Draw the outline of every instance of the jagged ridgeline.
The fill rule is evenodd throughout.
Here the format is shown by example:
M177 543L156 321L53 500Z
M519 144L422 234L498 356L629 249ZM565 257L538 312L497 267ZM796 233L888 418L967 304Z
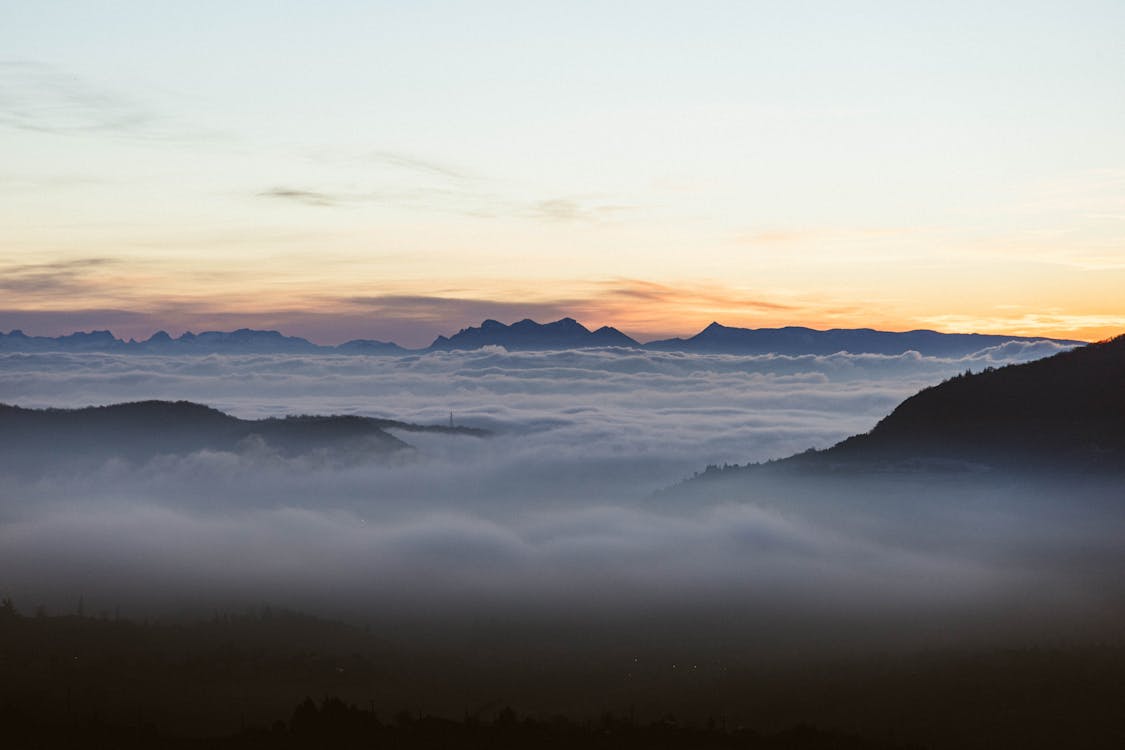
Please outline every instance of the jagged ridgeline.
M162 330L143 340L121 340L108 331L79 332L57 337L30 336L19 330L0 334L0 352L96 352L165 355L270 353L275 354L409 355L433 351L472 350L495 345L513 351L560 350L597 348L628 349L705 354L762 355L824 355L837 353L899 355L912 350L926 356L960 357L1011 342L1028 343L1045 341L1066 346L1081 345L1080 341L1004 335L945 333L927 330L896 332L868 329L841 329L819 330L796 326L751 329L725 326L714 322L692 337L641 342L608 325L592 330L570 317L543 324L527 318L508 325L489 318L480 325L467 327L450 336L438 336L426 349L406 349L394 343L360 338L335 346L317 345L303 338L245 328L227 332L186 333L174 338Z
M241 451L261 444L287 457L324 451L354 459L382 456L412 447L408 443L387 431L430 432L479 437L489 434L484 430L468 427L419 425L393 420L351 415L312 416L306 415L251 420L241 419L205 405L184 401L144 401L73 409L30 409L0 403L0 468L17 473L45 469L62 462L87 463L117 458L137 462L166 454L184 454L202 450Z

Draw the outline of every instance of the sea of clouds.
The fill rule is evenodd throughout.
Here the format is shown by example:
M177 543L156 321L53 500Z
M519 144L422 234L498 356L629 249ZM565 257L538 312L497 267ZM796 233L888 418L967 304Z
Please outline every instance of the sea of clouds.
M877 622L919 642L1028 626L1039 635L1102 631L1120 622L1121 514L1106 487L1029 487L1009 480L722 485L706 496L680 498L656 493L712 463L759 461L829 444L870 428L907 395L957 373L1034 359L1060 351L1053 343L1011 344L953 360L916 355L726 356L611 350L512 353L499 348L395 357L269 355L176 357L99 354L10 354L0 356L0 401L27 406L77 406L156 398L197 400L244 418L300 413L355 413L429 424L455 423L493 430L492 438L402 432L415 449L368 463L342 465L314 457L284 458L263 445L158 458L139 466L116 461L80 476L59 473L0 485L0 594L64 609L78 600L138 612L212 611L266 602L361 620L397 615L459 623L482 613L621 619L659 612L670 620L718 623L741 633L797 633L794 622L814 623L809 639L847 630L870 633Z
M901 355L757 356L706 355L611 349L511 353L499 347L398 357L265 355L180 357L69 353L0 355L0 401L29 407L94 405L145 399L185 399L204 403L243 418L297 414L363 414L426 424L447 424L451 411L457 424L492 429L498 436L486 443L406 436L430 462L497 469L503 474L548 475L585 493L594 490L573 467L576 461L606 479L597 466L609 463L625 484L612 490L646 494L711 463L742 463L780 457L812 447L824 447L853 433L866 431L911 393L965 370L1032 360L1062 350L1056 343L1010 343L961 358L923 357L912 351ZM566 467L558 477L551 468Z

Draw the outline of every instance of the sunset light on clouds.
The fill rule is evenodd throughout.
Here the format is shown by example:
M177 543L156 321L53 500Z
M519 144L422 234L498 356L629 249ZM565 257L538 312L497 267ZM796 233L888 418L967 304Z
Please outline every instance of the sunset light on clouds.
M0 0L0 725L7 748L486 748L723 750L1120 749L1125 732L1125 34L1125 0L567 0Z
M590 327L613 325L638 338L691 334L706 325L916 328L1100 339L1125 329L1125 8L1119 3L633 3L168 3L2 2L0 14L0 329L48 335L105 327L122 336L244 326L277 329L329 344L364 336L416 346L486 318L552 320L569 314Z

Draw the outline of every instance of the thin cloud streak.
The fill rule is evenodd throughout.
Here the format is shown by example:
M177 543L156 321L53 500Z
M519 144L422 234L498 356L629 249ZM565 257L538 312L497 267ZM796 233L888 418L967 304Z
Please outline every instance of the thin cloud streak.
M538 201L534 203L525 210L524 215L537 219L558 222L599 222L612 220L624 212L631 210L631 206L617 205L601 205L570 198L558 198Z
M1031 335L1037 335L1093 341L1118 335L1125 330L1125 317L1109 315L1083 314L1070 314L1059 311L1049 311L1044 313L1000 314L989 316L976 316L949 314L924 317L922 321L941 329L951 329L970 330L983 333L1008 333L1012 331L1027 331Z
M95 274L100 270L121 262L117 259L98 257L51 262L0 266L0 290L24 299L33 298L52 300L61 295L71 295L82 294L100 285L102 279Z
M575 197L558 197L529 201L508 197L500 193L477 190L459 186L425 186L405 189L337 190L276 185L255 193L255 197L290 201L314 207L348 207L383 204L415 211L448 213L480 219L511 218L552 223L584 223L597 224L616 220L622 213L633 210L633 206L606 203Z
M306 190L283 187L274 187L258 193L258 196L291 201L313 206L338 206L343 202L340 197L317 191Z
M508 302L496 300L418 295L379 295L367 297L351 297L340 301L369 308L375 314L389 316L399 319L444 324L457 319L464 320L466 325L490 318L496 319L531 318L539 320L554 319L568 315L568 310L580 304L578 300L562 300L546 302Z
M793 305L746 296L718 286L690 285L675 286L634 279L623 279L605 283L604 289L607 298L623 298L679 307L705 307L728 308L733 307L777 311L787 311L799 309Z
M868 241L900 236L918 232L918 228L884 227L861 228L847 227L831 228L802 229L786 228L766 228L739 233L733 238L738 242L756 245L794 245L817 242Z
M195 143L229 137L224 134L180 123L141 102L92 83L81 76L47 63L35 60L0 60L0 126L28 132L59 136L99 136L140 142Z
M462 171L453 167L430 160L424 159L394 151L374 151L369 158L384 165L460 182L471 180L475 178Z
M77 76L66 73L53 66L30 60L0 61L0 125L33 132L67 135L88 133L137 134L155 121L153 115L134 103L91 85Z

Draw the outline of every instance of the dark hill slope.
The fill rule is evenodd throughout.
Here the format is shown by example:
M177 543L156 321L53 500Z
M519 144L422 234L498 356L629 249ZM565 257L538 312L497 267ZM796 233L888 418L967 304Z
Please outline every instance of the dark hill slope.
M909 397L867 434L853 436L827 449L810 451L776 461L742 466L709 467L695 479L727 479L746 474L799 474L943 471L990 469L1030 474L1088 472L1125 475L1125 335L1036 361L960 375Z
M869 433L849 438L827 450L786 459L794 464L851 465L936 459L1015 468L1125 469L1125 335L1037 361L958 376L907 398Z
M252 435L261 438L267 445L289 456L320 450L345 451L353 455L381 455L410 446L385 430L390 429L481 435L485 432L468 428L427 427L383 419L355 416L296 416L245 421L204 405L183 401L144 401L78 409L32 409L0 404L0 470L27 471L65 463L100 461L115 457L139 462L160 454L182 454L206 449L232 451Z

